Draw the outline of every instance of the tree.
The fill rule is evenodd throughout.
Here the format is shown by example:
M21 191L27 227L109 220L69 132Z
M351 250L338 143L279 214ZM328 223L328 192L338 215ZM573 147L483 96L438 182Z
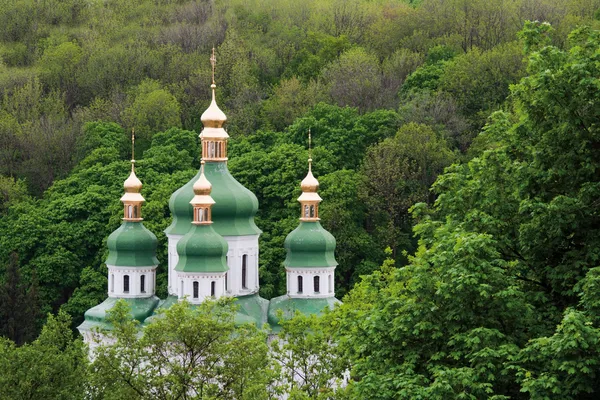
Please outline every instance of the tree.
M344 374L347 368L345 361L336 351L333 335L336 325L332 318L331 314L317 315L305 315L298 313L288 320L281 319L281 330L276 339L271 342L271 350L276 361L281 365L280 382L282 392L287 394L292 399L328 399L341 398L344 385Z
M600 194L598 180L600 131L595 122L600 117L597 55L600 33L582 27L571 34L569 51L543 45L529 54L528 76L512 88L513 113L496 113L482 135L489 137L490 148L466 164L451 166L433 185L438 197L432 209L421 203L412 209L419 222L414 231L419 237L419 248L406 267L394 268L389 263L357 285L340 309L339 341L353 366L351 388L358 397L391 398L589 399L600 393L597 377L599 363L597 345L600 336L598 284L599 219L597 198ZM545 32L538 24L527 24L524 32L531 37Z
M455 157L445 140L441 138L428 126L411 123L400 128L394 138L388 138L367 150L361 171L363 178L360 195L365 203L373 233L385 247L390 246L395 257L398 251L406 248L409 244L408 240L412 224L409 218L408 210L415 203L424 201L432 205L434 198L429 189L443 169L453 161Z
M87 380L87 373L88 357L86 348L80 338L75 339L71 330L71 321L67 313L61 312L56 316L50 315L39 337L33 342L20 347L6 339L0 337L0 367L3 372L0 376L0 400L31 399L56 399L67 400L84 399L84 385Z
M215 301L205 301L200 305L192 307L186 302L177 303L157 316L138 334L139 325L129 317L129 310L125 302L119 302L111 312L109 320L113 327L111 331L101 332L113 343L98 346L94 351L95 358L91 366L92 375L89 389L94 399L115 398L142 399L150 398L163 399L189 398L208 399L228 398L241 399L271 399L268 388L274 377L274 367L268 353L265 334L253 325L236 325L234 321L235 311L232 299Z
M341 107L345 106L356 107L362 112L371 111L379 107L382 101L382 93L381 67L376 57L370 54L362 48L353 48L342 54L339 59L333 62L325 68L322 74L322 81L328 84L330 97Z

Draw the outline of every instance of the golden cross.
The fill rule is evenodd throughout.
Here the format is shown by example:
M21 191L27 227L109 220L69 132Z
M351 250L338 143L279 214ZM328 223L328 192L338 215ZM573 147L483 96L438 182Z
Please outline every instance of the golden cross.
M212 50L212 54L210 60L212 67L212 84L215 84L215 68L216 62L215 49L213 46Z
M308 146L309 158L311 158L311 130L309 127L308 134Z
M133 127L132 129L131 135L132 147L132 157L131 161L132 165L132 171L135 161L134 151L135 139L135 131Z

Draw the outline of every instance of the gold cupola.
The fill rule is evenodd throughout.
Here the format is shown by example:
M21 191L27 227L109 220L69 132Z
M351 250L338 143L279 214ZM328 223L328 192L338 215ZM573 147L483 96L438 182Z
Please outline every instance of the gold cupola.
M319 183L312 173L312 159L310 155L311 149L311 135L309 129L309 157L308 161L309 167L307 176L302 180L301 185L302 193L298 199L301 204L301 214L300 221L319 221L318 207L322 199L317 192L319 187Z
M229 137L223 126L227 120L226 116L216 103L215 67L216 63L215 49L213 48L210 60L212 65L212 82L211 86L212 94L212 99L210 105L201 116L201 120L203 124L203 129L200 135L202 146L202 158L207 162L212 162L227 161L227 142Z
M204 173L205 160L201 160L201 174L197 181L193 184L193 190L195 195L190 202L193 208L193 220L192 224L199 225L203 225L212 224L211 206L216 203L210 195L212 189L212 185L207 179Z
M123 220L128 221L142 221L141 212L141 204L146 201L141 194L142 182L137 177L135 173L135 164L134 151L135 137L133 129L132 132L132 148L131 173L124 183L124 194L120 199L124 206L124 215Z

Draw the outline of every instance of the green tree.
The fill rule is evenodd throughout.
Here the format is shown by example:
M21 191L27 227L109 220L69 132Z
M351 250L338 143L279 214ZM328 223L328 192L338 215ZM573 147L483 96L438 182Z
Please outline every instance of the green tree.
M328 399L341 398L344 384L344 374L347 368L343 357L335 351L333 336L336 325L329 313L318 317L314 315L305 315L297 313L294 317L288 320L282 320L282 326L277 338L271 342L271 350L275 359L281 366L279 384L282 392L288 394L291 399Z
M47 399L56 399L67 400L84 399L84 385L87 380L88 353L80 338L75 339L71 330L71 320L67 313L61 312L56 316L50 315L39 337L32 343L19 347L7 339L0 338L0 367L3 372L0 376L0 399L4 400Z
M408 211L413 204L424 201L432 205L434 198L429 189L443 169L456 158L445 140L441 138L428 126L411 123L400 128L395 137L386 139L367 150L361 172L363 179L360 195L365 203L374 235L384 247L391 246L395 258L398 251L407 248L412 226Z
M382 75L380 63L374 55L370 54L362 48L353 48L343 53L338 60L334 61L325 68L322 73L322 81L328 85L330 98L341 107L345 106L356 107L362 112L371 111L379 107L382 102Z
M192 308L187 302L177 303L157 316L138 334L139 325L130 319L127 304L119 302L112 311L109 319L114 329L102 333L114 343L95 347L94 353L95 357L91 367L90 391L94 399L115 398L142 399L150 398L173 399L185 397L203 399L233 398L238 399L270 399L269 386L276 375L273 363L268 354L266 335L253 325L236 325L234 321L235 308L230 300L206 301Z
M149 146L153 134L166 130L172 127L181 127L180 114L180 106L176 98L166 90L162 88L158 82L147 80L139 85L132 94L132 101L130 106L125 109L123 117L128 127L135 128L139 138L146 147Z
M438 197L432 210L422 203L413 210L420 222L414 229L419 238L419 249L404 268L392 268L389 264L356 286L341 308L340 342L353 366L351 388L360 398L376 392L376 398L491 398L592 399L600 390L597 381L599 322L598 275L599 228L597 199L600 192L596 173L600 165L596 144L600 139L597 124L599 105L597 51L600 33L583 27L571 33L569 50L544 45L529 54L528 76L512 88L513 114L496 113L482 135L487 136L490 148L466 164L449 167L433 186ZM536 26L526 26L526 33L531 35Z

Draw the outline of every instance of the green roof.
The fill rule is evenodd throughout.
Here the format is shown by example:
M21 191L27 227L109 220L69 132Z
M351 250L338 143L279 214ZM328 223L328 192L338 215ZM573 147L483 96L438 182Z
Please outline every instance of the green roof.
M251 295L235 297L235 303L239 308L235 317L235 321L237 324L248 323L254 323L258 328L262 328L265 323L267 323L267 312L269 305L269 301L261 297L257 294L253 294Z
M234 322L238 325L240 325L248 323L256 325L258 328L262 328L265 323L267 323L267 312L269 305L269 301L260 297L257 293L251 295L235 297L235 303L239 308L234 317ZM165 300L161 300L159 304L153 312L155 313L146 319L145 324L149 323L157 317L157 313L162 309L167 309L178 302L178 296L169 295ZM198 305L192 304L191 307L194 307Z
M258 210L258 201L255 195L236 180L228 170L226 162L206 162L205 167L205 175L212 185L211 197L217 202L212 209L213 226L217 233L223 236L239 236L260 234L261 230L255 225L254 218ZM189 203L194 196L193 185L200 176L200 170L191 180L175 192L170 198L169 205L173 218L173 223L164 231L168 234L185 235L189 230L193 215L192 207Z
M115 298L109 297L102 303L86 311L84 315L85 319L83 323L77 328L80 330L90 330L94 328L107 329L112 329L112 325L107 322L108 313L115 305L117 301L122 300L126 302L130 310L130 314L132 318L142 322L152 314L159 302L158 297L154 296L147 298Z
M198 272L202 273L209 272L224 272L228 270L226 259L228 249L228 245L224 238L214 230L211 223L204 225L192 225L191 229L177 244L177 252L179 256L179 260L175 268L176 271L189 272Z
M305 315L316 314L314 315L319 315L323 313L325 309L333 309L336 304L342 303L334 297L322 298L292 298L287 295L283 295L272 299L270 301L268 312L268 322L275 333L278 332L280 328L279 324L280 320L278 315L280 309L282 313L282 318L286 320L290 319L298 312Z
M287 253L284 263L285 267L302 268L314 268L333 267L337 266L334 253L335 251L336 241L332 234L323 228L319 221L301 221L298 227L287 236L284 243Z
M106 260L106 264L117 266L129 266L133 267L154 266L159 263L156 257L157 239L155 235L150 231L140 222L134 222L126 221L108 237L107 246L109 250L109 254Z

